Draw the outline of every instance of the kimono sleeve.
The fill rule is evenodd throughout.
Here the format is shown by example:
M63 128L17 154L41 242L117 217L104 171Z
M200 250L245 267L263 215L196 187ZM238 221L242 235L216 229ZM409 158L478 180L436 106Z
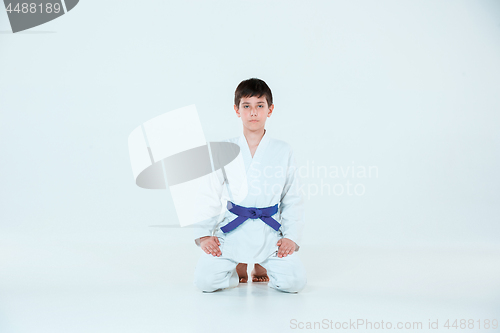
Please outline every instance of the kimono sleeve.
M200 243L199 237L212 236L222 210L222 202L221 198L222 194L224 181L222 172L219 168L216 172L212 172L206 179L205 183L200 188L197 194L199 198L197 206L192 209L197 209L204 210L208 213L203 215L213 216L192 225L195 242L199 247Z
M281 195L281 203L279 207L281 219L281 228L284 238L288 238L295 242L297 246L301 240L301 236L305 221L304 212L304 200L301 191L301 183L300 181L294 153L292 149L290 149L285 186Z

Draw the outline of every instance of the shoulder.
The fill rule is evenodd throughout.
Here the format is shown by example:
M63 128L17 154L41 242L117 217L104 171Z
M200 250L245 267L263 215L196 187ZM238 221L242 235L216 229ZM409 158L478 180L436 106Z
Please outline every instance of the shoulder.
M287 152L291 154L293 151L293 149L291 145L285 141L279 139L271 138L270 139L270 143L274 148L284 152Z

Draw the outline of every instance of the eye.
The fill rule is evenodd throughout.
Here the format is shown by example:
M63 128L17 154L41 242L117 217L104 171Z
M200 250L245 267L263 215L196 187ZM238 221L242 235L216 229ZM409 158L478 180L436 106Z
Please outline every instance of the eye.
M250 106L246 105L245 104L244 108L248 108Z
M259 105L259 108L263 108L263 105Z

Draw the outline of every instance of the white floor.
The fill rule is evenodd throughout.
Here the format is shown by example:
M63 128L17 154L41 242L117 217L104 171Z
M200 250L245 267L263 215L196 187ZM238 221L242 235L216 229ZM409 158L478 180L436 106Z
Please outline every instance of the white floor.
M35 332L121 332L266 332L315 331L306 325L320 322L323 326L316 331L334 330L336 324L369 320L374 326L391 322L395 331L398 322L422 322L422 329L404 329L400 331L467 332L496 332L500 329L477 329L478 320L500 320L500 249L430 248L379 248L304 246L299 253L308 271L308 285L301 294L280 293L262 284L243 284L236 288L210 294L200 293L192 284L194 268L200 251L189 239L189 232L184 229L151 229L140 235L116 234L112 240L109 234L67 235L52 236L29 234L0 235L0 333ZM452 324L455 319L474 319L474 329L447 329L443 326L448 318ZM358 325L356 331L371 332L382 330ZM439 329L428 330L429 321L438 321ZM325 321L334 328L326 328Z

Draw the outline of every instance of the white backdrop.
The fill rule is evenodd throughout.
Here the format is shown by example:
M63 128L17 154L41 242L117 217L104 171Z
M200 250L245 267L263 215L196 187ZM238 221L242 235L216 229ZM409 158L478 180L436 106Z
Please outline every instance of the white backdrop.
M207 140L212 141L240 134L243 128L232 108L235 86L242 80L254 76L264 79L273 90L276 109L267 126L270 134L293 145L300 164L311 168L303 183L321 185L321 179L312 175L313 166L339 167L339 178L323 177L323 182L335 187L336 193L306 188L308 226L305 241L357 244L499 244L499 176L500 71L500 4L496 1L361 2L247 1L150 2L146 4L131 2L95 2L86 0L63 17L23 33L10 34L5 10L1 12L1 105L1 233L23 233L142 232L148 225L178 223L168 191L144 191L133 184L126 139L133 128L157 115L193 103L197 105ZM347 182L364 185L364 195L347 195ZM373 166L379 171L366 178L356 177L359 168ZM345 179L340 171L341 167L349 174ZM355 167L355 178L347 168Z
M500 173L500 98L500 1L482 1L111 1L83 0L70 12L52 22L12 35L5 10L0 10L0 202L0 238L4 245L4 262L36 271L36 255L43 256L44 242L32 253L14 254L28 243L67 239L92 253L92 244L133 243L141 240L192 245L189 230L150 226L178 224L169 191L143 190L134 184L127 148L127 137L135 127L160 114L187 105L196 104L208 142L239 135L243 128L233 109L234 90L240 81L254 76L267 81L273 92L276 108L266 127L271 136L291 143L301 166L339 168L339 178L305 175L307 221L303 246L331 245L388 247L425 246L496 249L500 248ZM337 193L313 192L321 183L336 187ZM363 190L363 195L347 195L347 181ZM376 167L370 178L357 177L359 169ZM3 282L18 281L12 275Z

